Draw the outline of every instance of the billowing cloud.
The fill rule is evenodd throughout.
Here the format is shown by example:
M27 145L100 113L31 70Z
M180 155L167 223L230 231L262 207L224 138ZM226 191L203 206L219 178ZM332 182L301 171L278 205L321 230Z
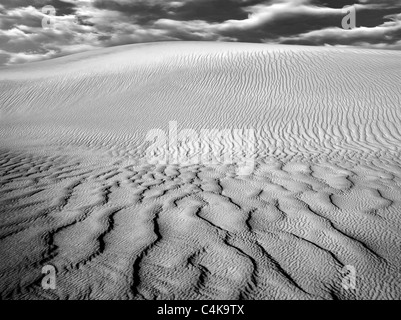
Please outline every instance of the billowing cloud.
M401 29L401 14L396 15L391 15L384 17L390 20L378 26L374 27L363 27L347 30L338 27L334 27L311 31L294 36L279 38L280 42L289 44L296 43L318 45L330 44L331 45L350 45L377 48L400 49Z
M156 0L3 0L0 6L0 65L20 63L41 60L95 48L140 42L186 40L205 41L229 41L260 42L315 45L342 45L378 48L400 49L401 30L401 3L397 0L361 0L356 5L357 28L349 30L341 29L341 22L344 16L343 6L354 5L355 1L343 0ZM50 11L43 10L43 6L55 7L56 16L49 16Z

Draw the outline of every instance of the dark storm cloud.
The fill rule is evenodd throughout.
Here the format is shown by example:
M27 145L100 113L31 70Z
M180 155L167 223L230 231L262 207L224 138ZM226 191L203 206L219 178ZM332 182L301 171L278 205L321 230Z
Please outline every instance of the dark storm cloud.
M264 21L250 31L249 30L233 29L222 33L224 36L235 37L240 41L258 42L262 39L269 39L274 40L283 37L291 36L332 27L336 27L340 28L344 13L340 10L336 12L324 11L315 11L302 10L298 11L285 11L280 14L278 13L274 18ZM358 7L357 12L356 27L376 27L388 20L390 15L400 12L400 8L377 8L373 9L368 7ZM340 9L353 2L347 1L342 1L343 6L324 7L329 8ZM322 5L327 2L319 1L313 3ZM331 39L332 44L335 44L335 39ZM307 43L313 45L312 40ZM338 44L344 44L342 40ZM303 45L306 42L301 41ZM318 44L322 44L320 40Z
M221 22L225 21L229 19L243 19L247 18L247 14L244 12L243 7L251 4L251 1L244 2L232 0L225 1L209 0L205 0L203 1L189 1L183 4L183 6L177 8L175 14L177 20L202 20L208 22ZM256 3L259 1L254 1L252 2Z
M401 1L396 0L255 0L22 0L2 0L0 4L0 65L45 59L94 48L132 43L168 40L191 40L259 42L316 45L345 45L397 49L401 48ZM345 14L342 7L355 4L357 29L345 30L341 28L341 22ZM51 28L42 28L42 20L47 17L41 12L44 5L52 5L56 10L57 15L53 18L54 24Z
M243 41L258 42L262 39L276 39L282 36L289 36L314 30L334 26L340 26L342 17L343 16L341 12L335 13L323 13L317 14L313 12L303 11L305 12L289 12L283 11L282 13L277 15L271 19L267 19L261 22L257 27L253 28L251 33L248 29L244 30L238 30L232 29L222 33L227 36L236 36L239 41Z
M58 0L2 0L0 4L6 9L11 9L21 7L25 7L32 6L36 8L41 8L47 5L51 5L56 8L59 15L64 15L73 14L75 11L75 5L73 2Z
M136 17L135 22L138 22L144 24L157 19L161 17L167 17L168 13L168 3L164 2L157 2L142 0L144 1L134 1L130 2L126 1L117 1L99 0L95 0L93 4L94 7L101 10L108 10L120 12L123 15L131 16L132 17Z
M378 26L380 24L384 22L384 17L391 14L398 13L401 11L401 0L390 0L386 1L370 0L363 1L347 0L331 0L327 1L321 0L311 1L312 4L319 6L323 6L333 8L342 8L346 6L354 5L356 3L367 4L374 5L374 7L359 8L358 12L357 21L357 26L372 27Z
M136 18L140 23L147 23L165 18L173 19L182 21L195 20L200 20L208 22L222 22L229 19L247 19L247 14L242 8L264 2L259 0L198 0L176 1L151 1L147 0L121 1L95 0L94 6L99 9L104 9L118 11L125 15L129 15Z

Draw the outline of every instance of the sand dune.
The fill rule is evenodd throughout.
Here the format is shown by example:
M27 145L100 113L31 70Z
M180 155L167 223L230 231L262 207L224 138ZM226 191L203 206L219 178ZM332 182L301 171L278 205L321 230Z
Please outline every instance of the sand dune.
M0 293L2 299L203 299L401 299L401 52L324 47L278 46L257 44L173 42L113 47L25 65L0 68L0 253ZM180 130L189 129L197 134L205 130L254 130L255 136L250 149L254 165L250 174L240 175L237 170L244 146L250 145L250 139L240 142L237 136L215 138L220 154L233 153L232 163L153 163L149 158L149 132L156 129L168 133L174 121ZM157 147L158 154L178 153L200 158L204 151L198 140L188 139L169 148L168 143ZM49 264L57 268L57 289L45 290L41 287L42 267ZM356 271L356 289L346 290L343 286L343 266L353 266Z

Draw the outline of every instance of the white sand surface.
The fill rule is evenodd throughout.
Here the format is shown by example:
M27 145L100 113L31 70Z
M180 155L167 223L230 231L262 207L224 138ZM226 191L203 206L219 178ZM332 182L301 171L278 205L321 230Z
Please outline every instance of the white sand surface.
M113 47L30 64L0 68L0 296L4 299L371 299L401 299L401 52L327 47L311 47L237 43L171 42ZM147 134L154 128L168 133L172 120L180 130L191 129L197 133L204 129L254 129L255 139L252 147L253 171L246 175L237 174L238 163L153 163L149 161ZM56 290L43 290L41 267L52 264L57 270ZM354 266L356 273L356 289L343 288L343 266ZM191 155L202 154L194 140L176 147ZM232 148L233 141L220 141L223 152Z

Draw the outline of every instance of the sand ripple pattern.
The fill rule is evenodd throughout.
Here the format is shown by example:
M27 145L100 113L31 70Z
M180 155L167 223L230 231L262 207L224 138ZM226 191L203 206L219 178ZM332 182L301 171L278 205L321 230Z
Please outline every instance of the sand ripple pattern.
M401 53L389 51L231 44L160 43L111 48L28 65L0 69L0 298L5 299L355 299L401 299ZM225 128L256 129L255 170L250 176L237 176L235 165L154 165L147 163L145 137L148 130L158 128L168 131L168 121L177 121L180 129ZM57 290L46 291L41 288L42 266L53 264L57 270ZM357 272L357 290L343 290L341 268L352 264ZM186 153L201 152L189 144L182 147ZM223 148L230 148L230 141L222 141Z

